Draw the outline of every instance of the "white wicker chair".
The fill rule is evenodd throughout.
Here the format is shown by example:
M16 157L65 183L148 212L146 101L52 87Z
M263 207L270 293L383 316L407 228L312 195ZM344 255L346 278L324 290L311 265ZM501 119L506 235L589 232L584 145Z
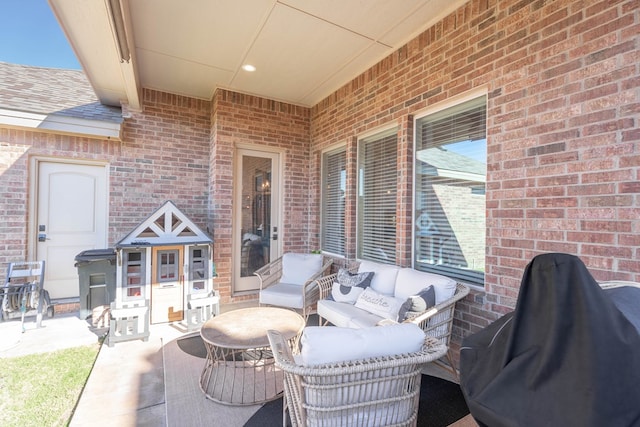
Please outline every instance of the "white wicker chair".
M421 352L314 366L310 367L297 364L286 341L277 331L268 331L268 336L277 367L284 371L283 425L286 425L286 413L288 409L293 427L302 426L415 426L417 422L421 376L421 370L426 363L436 360L446 354L447 348L436 339L427 337Z
M286 255L277 259L255 271L254 274L260 279L260 305L270 305L288 308L300 311L306 320L312 311L313 306L317 303L319 295L317 280L328 273L332 263L332 259L318 254L306 254L305 256L322 257L321 267L319 270L305 278L305 282L299 285L287 283L280 283L284 273L283 268L284 264L283 260ZM300 256L304 254L290 254L294 256Z

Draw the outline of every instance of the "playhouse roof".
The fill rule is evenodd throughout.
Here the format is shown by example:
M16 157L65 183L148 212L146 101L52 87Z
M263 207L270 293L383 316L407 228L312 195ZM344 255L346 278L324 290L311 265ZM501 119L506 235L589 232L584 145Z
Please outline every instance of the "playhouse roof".
M199 228L183 213L178 209L172 201L167 201L164 204L117 243L116 248L128 247L151 246L167 245L178 244L182 245L187 244L212 243L212 239L208 236Z

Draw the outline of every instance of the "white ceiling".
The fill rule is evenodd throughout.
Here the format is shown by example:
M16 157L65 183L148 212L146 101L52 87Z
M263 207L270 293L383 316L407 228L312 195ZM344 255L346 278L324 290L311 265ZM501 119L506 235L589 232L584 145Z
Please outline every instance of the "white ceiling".
M142 87L211 101L217 87L305 106L312 106L394 51L467 1L459 0L120 0L131 54L130 62L120 62L109 0L48 0L99 98L106 104L117 105L123 102L139 109L139 94ZM251 74L240 67L244 64L252 64L257 70Z

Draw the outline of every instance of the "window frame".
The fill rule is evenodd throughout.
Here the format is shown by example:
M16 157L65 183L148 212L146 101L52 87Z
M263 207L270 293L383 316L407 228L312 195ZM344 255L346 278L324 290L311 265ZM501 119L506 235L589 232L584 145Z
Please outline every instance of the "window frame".
M396 247L397 231L397 200L398 184L397 177L399 165L398 164L398 137L399 127L395 125L390 127L379 129L361 136L357 141L357 191L356 195L357 205L356 210L357 214L356 225L356 258L360 260L367 260L394 265L397 263L397 251ZM389 236L388 241L392 241L391 245L388 243L379 248L381 251L379 256L373 256L375 248L371 249L365 244L364 240L365 214L365 193L367 184L363 182L365 177L364 164L364 152L366 144L375 143L379 143L393 136L394 138L393 155L386 157L387 160L392 158L394 162L393 177L392 181L396 184L393 188L393 197L389 197L389 200L393 200L392 217L387 217L386 222L390 222L386 226L382 223L374 225L381 230L385 228L393 231L393 236ZM384 231L380 232L384 235ZM374 240L370 236L369 239Z
M341 144L324 150L321 155L321 190L320 207L321 211L320 224L320 238L319 244L322 252L342 257L346 257L346 224L345 226L346 215L347 173L347 149L346 144ZM335 238L329 240L336 241L340 241L327 246L327 236L331 233L335 233L335 230L329 230L326 219L328 196L326 189L328 184L327 179L327 163L329 156L339 156L342 155L342 161L344 164L344 188L342 212L342 232ZM340 179L342 183L342 173ZM338 250L336 251L336 245Z
M473 108L477 108L474 103L480 104L484 99L484 138L485 158L486 160L487 133L488 97L486 91L477 91L445 102L431 108L414 117L413 176L413 217L411 245L412 250L411 257L413 268L424 271L445 275L468 284L483 287L485 282L486 250L486 161L485 159L484 192L475 187L469 187L473 195L485 197L483 213L484 225L483 254L484 252L482 271L460 268L449 265L435 263L431 265L424 263L418 263L417 235L419 214L422 209L419 197L419 191L421 187L419 180L419 168L418 157L419 151L423 149L419 137L422 123L429 117L433 117L450 110L457 114L455 109L468 103ZM439 147L447 144L435 145ZM469 111L462 109L458 111Z

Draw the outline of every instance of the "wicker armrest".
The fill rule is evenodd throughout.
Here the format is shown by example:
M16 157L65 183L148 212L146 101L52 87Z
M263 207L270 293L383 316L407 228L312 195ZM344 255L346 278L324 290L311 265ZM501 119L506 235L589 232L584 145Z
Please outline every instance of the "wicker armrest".
M317 281L319 293L319 299L326 299L331 292L331 288L337 277L336 273L319 278Z
M305 293L305 306L311 305L317 302L320 297L319 286L319 282L323 277L329 270L333 262L332 258L325 258L325 260L321 271L320 271L306 281L304 285Z
M406 322L415 323L423 329L426 335L436 338L446 345L448 345L451 336L455 305L458 301L465 297L471 291L468 287L462 284L458 283L454 295L449 299L440 303L433 307L404 321Z
M282 256L256 270L253 274L259 278L260 284L260 290L265 289L270 286L276 284L282 276Z

